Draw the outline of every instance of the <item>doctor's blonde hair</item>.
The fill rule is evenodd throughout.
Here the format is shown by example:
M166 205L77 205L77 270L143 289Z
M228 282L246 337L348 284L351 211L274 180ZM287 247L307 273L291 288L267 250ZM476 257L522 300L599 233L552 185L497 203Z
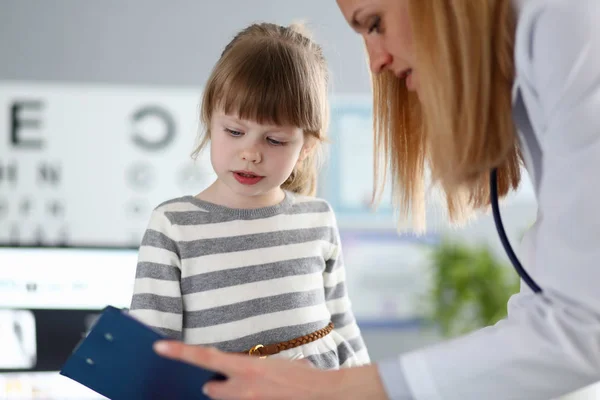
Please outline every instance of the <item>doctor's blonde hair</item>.
M465 222L477 209L487 208L490 202L489 173L491 168L498 167L499 196L503 196L519 185L521 159L512 115L511 92L514 79L514 57L513 53L516 19L510 0L409 0L409 15L411 22L419 76L419 96L407 91L404 81L387 72L372 76L374 105L375 171L374 203L381 197L387 171L391 171L394 202L402 218L411 214L413 227L418 231L425 229L425 171L429 168L432 180L442 189L450 220L455 223Z
M210 121L215 110L236 114L240 118L268 124L296 126L303 129L305 137L310 141L306 155L283 185L283 189L305 195L315 195L317 186L318 173L322 155L321 144L326 138L329 120L328 86L329 74L322 48L311 39L307 29L300 23L284 26L268 23L257 23L249 26L238 33L224 49L208 80L204 91L200 113L205 130L201 135L199 145L191 156L196 157L210 142Z

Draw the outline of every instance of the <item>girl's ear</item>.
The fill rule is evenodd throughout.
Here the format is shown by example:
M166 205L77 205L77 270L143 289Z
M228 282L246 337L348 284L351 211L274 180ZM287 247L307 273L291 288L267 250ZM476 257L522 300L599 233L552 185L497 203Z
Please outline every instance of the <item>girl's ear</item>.
M305 141L298 159L298 163L303 161L311 154L314 149L316 144L317 144L317 139L311 136L309 136Z

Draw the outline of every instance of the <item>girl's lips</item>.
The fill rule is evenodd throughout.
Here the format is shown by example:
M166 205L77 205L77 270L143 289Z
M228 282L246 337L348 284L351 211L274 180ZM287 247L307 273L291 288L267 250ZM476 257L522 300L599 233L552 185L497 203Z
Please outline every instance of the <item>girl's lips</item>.
M240 183L244 185L253 185L257 183L261 180L263 179L263 177L247 171L234 171L233 174L235 179Z

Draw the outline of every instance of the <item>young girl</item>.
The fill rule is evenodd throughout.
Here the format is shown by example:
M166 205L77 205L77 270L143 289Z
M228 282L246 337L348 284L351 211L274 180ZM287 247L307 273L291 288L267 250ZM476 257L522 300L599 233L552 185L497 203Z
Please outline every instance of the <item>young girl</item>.
M367 364L369 357L346 294L345 273L336 220L328 202L312 197L316 190L318 157L321 144L325 139L328 120L328 72L321 48L295 28L264 23L250 26L239 33L226 47L207 82L201 109L201 120L206 129L195 155L210 144L211 161L217 176L216 182L199 194L167 201L154 210L140 248L134 292L130 312L136 318L173 338L189 343L213 346L224 351L292 359L306 358L319 368L330 369Z

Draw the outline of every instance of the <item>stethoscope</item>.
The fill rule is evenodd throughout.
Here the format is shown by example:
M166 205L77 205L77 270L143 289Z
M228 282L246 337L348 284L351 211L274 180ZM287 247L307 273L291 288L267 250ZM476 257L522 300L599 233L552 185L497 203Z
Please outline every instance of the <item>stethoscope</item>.
M508 240L501 218L499 209L498 198L497 169L493 168L490 174L490 195L493 215L497 231L504 248L511 262L518 274L528 286L532 289L534 293L540 293L543 291L540 287L529 275L522 266L512 248Z

